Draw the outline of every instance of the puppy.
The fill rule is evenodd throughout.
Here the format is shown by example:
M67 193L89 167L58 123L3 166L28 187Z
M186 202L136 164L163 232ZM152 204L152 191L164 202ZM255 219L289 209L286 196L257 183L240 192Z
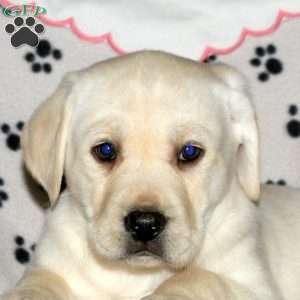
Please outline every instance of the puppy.
M300 244L298 236L300 232L300 205L299 192L284 189L264 188L260 199L258 134L255 115L242 77L233 69L222 64L206 65L172 55L154 51L143 51L98 63L84 70L67 75L55 93L38 108L24 129L22 140L25 164L33 176L47 190L52 206L46 228L37 249L35 260L15 289L2 296L0 300L141 300L261 300L300 299ZM68 189L58 200L63 173L67 179Z

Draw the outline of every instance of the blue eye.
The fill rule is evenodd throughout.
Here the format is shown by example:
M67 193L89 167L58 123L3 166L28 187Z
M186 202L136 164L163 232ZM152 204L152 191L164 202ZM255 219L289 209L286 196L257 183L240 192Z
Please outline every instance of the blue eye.
M98 159L102 161L111 161L115 159L116 157L116 152L115 148L113 144L108 142L105 142L93 147L92 151L93 153L97 158Z
M179 154L179 158L178 156L179 161L184 162L188 162L196 160L199 156L204 154L204 150L199 147L192 144L187 144L183 146Z

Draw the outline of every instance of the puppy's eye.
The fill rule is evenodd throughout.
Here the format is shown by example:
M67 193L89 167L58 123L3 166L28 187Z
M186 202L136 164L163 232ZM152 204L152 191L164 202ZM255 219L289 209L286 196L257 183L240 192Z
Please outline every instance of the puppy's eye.
M183 146L178 156L178 160L181 162L190 162L195 160L201 156L205 155L204 154L204 149L203 149L190 143Z
M97 159L101 161L111 161L115 160L117 155L115 147L112 143L106 142L100 144L95 146L92 148L92 152Z

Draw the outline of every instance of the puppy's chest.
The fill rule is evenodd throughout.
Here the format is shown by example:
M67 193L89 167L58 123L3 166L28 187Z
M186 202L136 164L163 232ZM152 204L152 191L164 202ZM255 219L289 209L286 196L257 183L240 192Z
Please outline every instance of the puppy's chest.
M99 274L86 278L69 278L68 282L77 300L93 300L97 299L106 300L139 300L153 293L158 286L168 278L171 274L163 272L154 274L133 274L114 272L103 272L103 274Z

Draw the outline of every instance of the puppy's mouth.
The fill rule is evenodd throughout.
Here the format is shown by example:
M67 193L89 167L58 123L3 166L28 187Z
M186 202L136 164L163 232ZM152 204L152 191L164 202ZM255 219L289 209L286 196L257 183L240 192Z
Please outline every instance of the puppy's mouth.
M150 241L147 242L133 241L132 240L128 241L127 248L127 256L133 258L135 257L138 258L146 257L151 258L162 260L164 255L164 253L162 243L160 239L156 240Z

